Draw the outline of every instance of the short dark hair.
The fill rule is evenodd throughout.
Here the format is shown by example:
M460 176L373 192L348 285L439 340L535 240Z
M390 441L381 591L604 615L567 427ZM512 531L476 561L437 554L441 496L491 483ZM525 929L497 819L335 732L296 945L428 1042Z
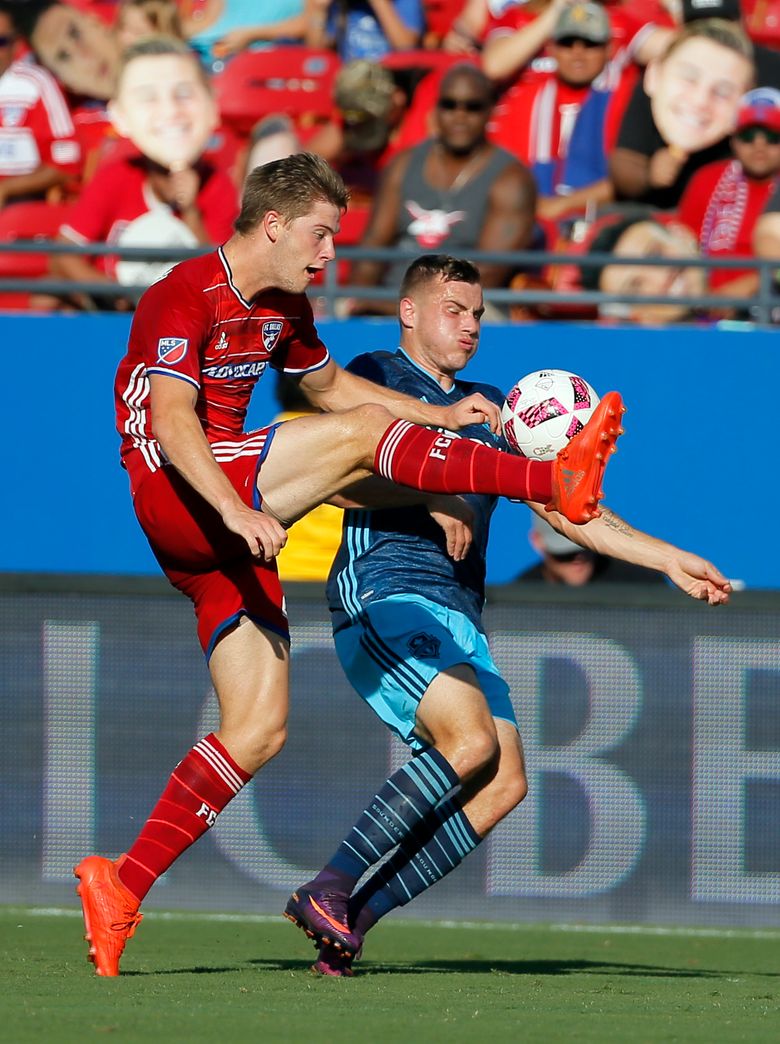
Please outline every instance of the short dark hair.
M439 97L446 93L453 81L463 78L470 78L474 85L483 90L491 105L495 102L497 94L494 82L486 75L482 69L470 62L463 61L451 66L441 79L439 89Z
M340 175L322 158L314 154L305 152L295 154L260 165L251 171L245 182L240 212L234 226L237 233L247 234L254 230L269 211L277 211L286 223L308 214L315 202L322 201L332 203L342 211L346 210L349 200L349 193Z
M436 280L444 282L462 282L470 284L480 284L480 273L476 266L469 260L442 254L424 254L412 261L406 270L399 291L400 298L409 297L422 286Z

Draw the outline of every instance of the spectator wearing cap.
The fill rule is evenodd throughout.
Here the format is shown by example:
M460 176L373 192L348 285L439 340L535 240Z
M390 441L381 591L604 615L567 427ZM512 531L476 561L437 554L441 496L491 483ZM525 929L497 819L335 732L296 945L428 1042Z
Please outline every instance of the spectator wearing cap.
M334 49L345 62L360 58L376 61L394 51L412 50L418 46L425 29L425 18L422 0L317 0L307 0L305 42L309 47Z
M581 272L582 289L598 290L613 296L614 301L599 306L598 313L600 317L626 320L644 325L662 325L692 318L696 313L696 309L675 299L700 297L706 293L706 276L703 268L674 264L679 259L691 260L699 256L696 240L690 229L674 220L672 216L645 206L618 210L599 219L590 230L587 252L629 258L667 258L670 264L582 265ZM624 298L659 296L670 298L668 303L627 302Z
M490 14L484 34L482 55L483 67L490 78L499 83L511 83L520 77L531 77L550 70L552 62L548 47L560 15L577 0L511 0L503 3L487 3ZM662 53L676 24L661 0L648 0L639 14L634 3L608 2L603 5L610 22L612 44L609 64L604 74L606 85L614 90L623 76L630 73L634 65L643 66Z
M490 138L514 154L533 171L539 194L537 214L544 221L553 222L565 215L584 212L585 208L612 200L612 189L608 174L606 124L612 93L603 83L602 74L607 63L611 33L610 20L604 8L598 3L582 2L563 8L553 29L550 52L555 61L555 69L532 80L521 80L508 91L497 107Z
M517 576L517 582L544 582L549 584L573 587L580 587L593 583L613 582L665 584L663 575L653 570L621 561L608 556L596 553L570 540L555 529L539 515L533 514L529 541L541 560Z
M679 207L679 219L696 233L702 255L708 257L750 257L753 253L753 236L756 223L774 190L780 166L780 91L774 88L758 88L747 93L742 100L735 131L731 138L733 158L707 165L698 171L687 186ZM728 296L751 296L758 290L758 273L751 269L715 269L710 274L710 288Z
M354 202L373 197L376 190L380 172L393 153L393 141L405 110L407 96L397 85L391 72L379 64L363 59L357 59L343 65L337 74L333 95L334 107L333 118L318 129L306 143L307 149L320 155L339 171L349 188Z
M751 43L739 26L721 19L696 20L678 33L663 56L648 65L643 84L637 85L623 117L615 148L610 155L610 172L618 198L643 202L664 209L675 209L694 172L707 164L730 156L729 136L734 130L742 96L752 87L754 75Z
M528 248L533 237L536 191L532 174L513 155L488 141L486 131L493 105L493 88L485 74L472 64L458 64L449 69L441 81L435 113L435 135L418 146L399 152L385 169L361 246L368 247L398 247L410 252L444 252L461 255L470 251L503 252ZM397 289L409 261L402 259L387 270L382 262L362 261L354 266L352 282L363 286L383 285ZM346 309L352 313L396 314L396 300L351 301ZM481 282L485 288L504 286L511 272L505 265L480 263Z

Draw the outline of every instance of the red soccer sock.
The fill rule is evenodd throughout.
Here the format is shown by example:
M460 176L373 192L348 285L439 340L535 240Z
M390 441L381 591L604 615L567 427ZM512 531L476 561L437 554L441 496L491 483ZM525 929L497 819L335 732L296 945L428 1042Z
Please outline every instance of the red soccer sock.
M533 460L498 451L481 443L436 432L399 419L389 427L382 437L377 448L374 465L377 473L397 483L434 493L482 493L546 503L552 499L552 462Z
M196 745L175 768L165 789L118 872L120 880L141 901L159 876L165 872L184 851L215 823L216 817L252 777L238 766L214 735L210 734Z

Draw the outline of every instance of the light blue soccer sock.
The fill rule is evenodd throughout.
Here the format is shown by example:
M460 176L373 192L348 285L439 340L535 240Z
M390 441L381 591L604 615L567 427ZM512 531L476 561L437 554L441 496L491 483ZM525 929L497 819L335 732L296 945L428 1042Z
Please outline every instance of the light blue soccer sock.
M482 839L472 827L457 797L443 802L401 845L396 853L382 865L351 899L349 905L349 919L356 932L363 935L381 918L391 910L404 905L442 879L459 865L465 857L477 847Z
M390 852L412 832L461 781L445 757L434 748L430 748L395 772L372 799L327 865L307 887L322 887L349 894L366 871Z

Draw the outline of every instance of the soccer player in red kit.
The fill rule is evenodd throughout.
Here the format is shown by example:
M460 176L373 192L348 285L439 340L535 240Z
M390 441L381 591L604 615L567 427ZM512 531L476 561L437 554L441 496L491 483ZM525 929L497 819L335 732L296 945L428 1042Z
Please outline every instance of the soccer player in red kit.
M134 844L116 861L90 855L75 868L91 958L99 975L117 975L124 946L140 919L139 904L158 877L215 822L217 815L285 741L288 695L288 627L274 558L286 541L285 527L322 502L375 473L399 485L434 494L482 492L545 503L579 525L597 515L604 468L620 432L621 398L615 391L605 395L590 422L552 462L530 461L457 436L456 431L474 422L500 430L499 407L478 394L438 407L366 381L338 367L317 335L305 289L335 255L334 238L349 197L341 179L320 157L300 153L256 168L248 177L234 235L217 252L181 263L142 296L133 321L127 354L119 365L115 387L122 460L129 474L135 511L159 563L172 584L192 599L220 710L220 728L200 741L179 763ZM325 412L244 434L243 425L252 388L269 364L296 377L310 401ZM472 350L475 322L467 304L451 303L463 317L456 351Z

